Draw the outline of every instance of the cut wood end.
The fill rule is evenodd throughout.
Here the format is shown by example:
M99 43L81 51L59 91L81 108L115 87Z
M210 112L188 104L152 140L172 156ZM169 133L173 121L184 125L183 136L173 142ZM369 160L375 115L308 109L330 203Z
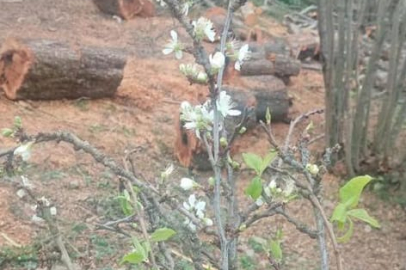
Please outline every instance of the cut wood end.
M34 61L34 55L30 49L20 42L13 38L9 38L11 39L7 39L0 50L0 87L5 91L6 97L12 100L16 99L18 90L21 86L23 82L25 77Z
M120 13L125 20L128 20L132 19L137 16L142 17L154 17L156 13L155 6L151 1L147 0L119 0Z
M198 146L198 142L196 137L194 133L183 128L182 123L179 118L179 113L175 117L176 138L175 142L174 153L176 157L182 166L186 167L190 167L192 164L194 152L196 151Z

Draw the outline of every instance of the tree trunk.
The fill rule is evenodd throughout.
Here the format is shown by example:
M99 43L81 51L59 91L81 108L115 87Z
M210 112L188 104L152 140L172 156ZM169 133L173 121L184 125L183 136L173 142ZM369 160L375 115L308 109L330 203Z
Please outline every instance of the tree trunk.
M132 19L137 16L142 17L151 17L155 16L156 12L154 3L148 0L93 0L93 2L98 8L102 12L111 15L115 15L120 17L126 20Z
M127 61L127 55L120 49L114 48L80 47L74 48L65 43L48 40L32 40L23 42L9 39L4 44L0 52L0 86L5 91L6 97L13 100L22 99L42 100L73 99L82 97L93 98L111 97L115 94L123 78L123 71Z
M281 55L275 55L275 58L271 60L264 59L260 60L256 60L248 61L243 64L241 68L241 75L244 76L267 75L274 75L278 77L283 79L288 78L291 76L296 76L299 74L301 66L300 61L296 60L292 58Z

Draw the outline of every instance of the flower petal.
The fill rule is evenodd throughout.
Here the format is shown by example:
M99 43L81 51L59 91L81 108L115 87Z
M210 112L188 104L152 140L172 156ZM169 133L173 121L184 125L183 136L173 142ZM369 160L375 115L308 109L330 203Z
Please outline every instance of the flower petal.
M175 56L178 60L182 59L183 54L182 50L179 49L175 51Z
M163 54L166 55L167 55L173 52L173 48L166 47L168 48L164 48L162 51Z
M177 43L178 37L177 32L173 30L171 30L170 33L171 36L173 41L176 43Z
M239 71L241 70L241 65L239 61L236 61L235 64L235 69Z

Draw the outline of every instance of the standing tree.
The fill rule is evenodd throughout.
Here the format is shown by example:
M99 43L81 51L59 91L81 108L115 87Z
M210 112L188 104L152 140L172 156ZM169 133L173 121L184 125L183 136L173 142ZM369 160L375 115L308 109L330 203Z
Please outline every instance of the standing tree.
M343 155L349 175L371 170L382 173L399 168L406 163L406 150L398 147L401 142L402 127L406 114L406 102L398 102L404 98L403 86L406 74L406 58L403 50L406 32L406 1L402 0L379 1L353 0L319 0L319 31L321 39L321 47L323 70L326 92L326 146L333 146L339 144L344 146ZM389 60L389 65L385 92L376 92L374 86L376 78L378 64L382 59ZM375 24L377 31L371 39L366 35L360 35L362 29L371 24ZM370 53L360 49L365 47L366 42L372 43ZM375 22L370 15L376 10Z

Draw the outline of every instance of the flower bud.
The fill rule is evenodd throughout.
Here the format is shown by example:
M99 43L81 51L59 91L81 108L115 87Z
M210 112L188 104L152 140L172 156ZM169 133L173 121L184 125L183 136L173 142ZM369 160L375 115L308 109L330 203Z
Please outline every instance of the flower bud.
M315 164L307 164L306 168L310 173L311 174L314 176L315 176L319 173L319 169L317 165Z
M226 138L225 137L221 137L220 140L220 144L222 147L226 147L228 144L228 142Z
M199 185L194 181L192 179L186 178L182 178L181 181L181 185L180 183L181 188L185 190L189 190Z
M241 134L245 133L247 129L245 129L247 128L243 126L239 131L239 134Z

